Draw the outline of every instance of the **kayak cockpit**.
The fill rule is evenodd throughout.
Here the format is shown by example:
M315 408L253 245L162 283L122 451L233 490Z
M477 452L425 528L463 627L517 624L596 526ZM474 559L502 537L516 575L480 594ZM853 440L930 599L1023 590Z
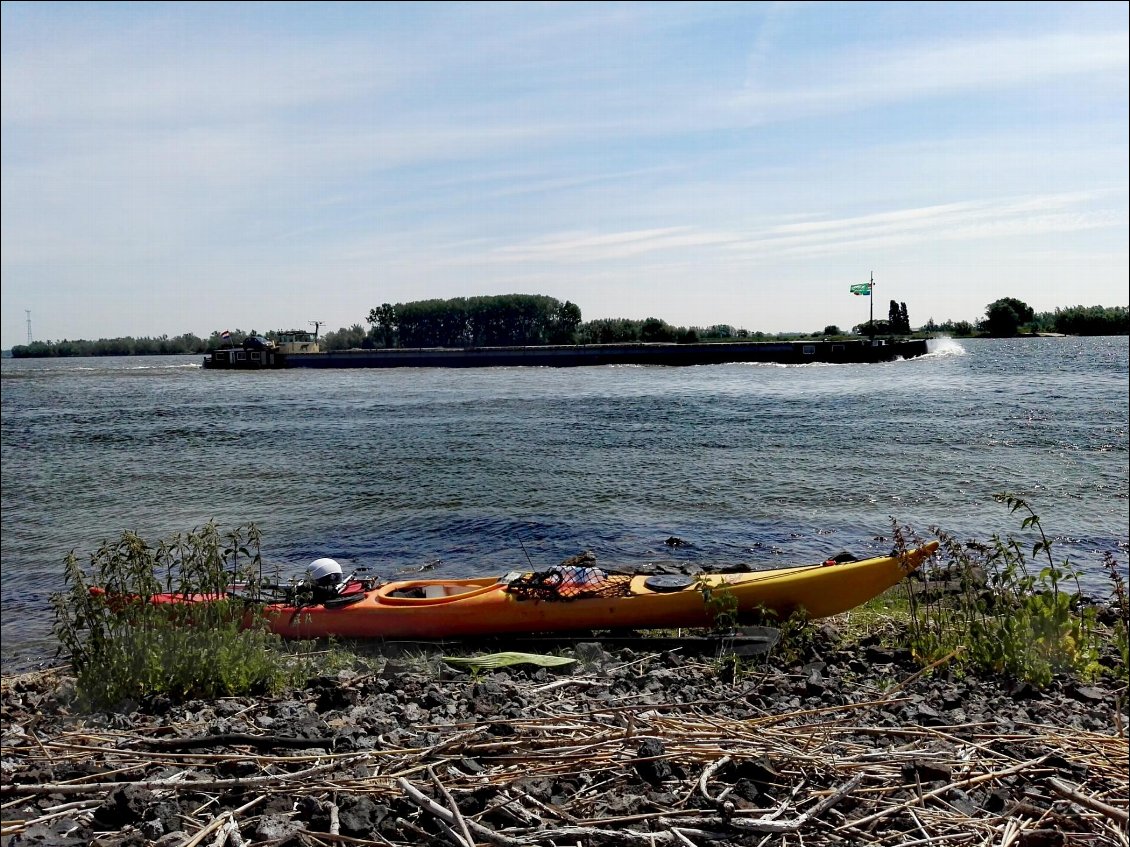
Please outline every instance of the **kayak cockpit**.
M392 582L377 588L373 593L373 599L378 603L388 605L434 605L466 599L504 588L506 583L494 578L463 580L422 580L403 582Z

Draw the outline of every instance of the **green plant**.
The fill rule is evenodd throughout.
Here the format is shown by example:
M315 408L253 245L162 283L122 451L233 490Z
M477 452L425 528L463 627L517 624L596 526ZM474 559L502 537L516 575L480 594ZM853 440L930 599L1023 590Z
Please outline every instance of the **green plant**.
M254 526L223 533L211 522L200 529L163 541L153 548L135 533L124 532L118 541L104 543L91 557L85 572L72 551L65 561L65 591L52 597L55 615L54 629L62 652L73 665L78 693L91 706L112 706L125 700L160 694L177 698L219 696L275 691L296 680L303 670L285 651L278 637L269 632L253 604L230 597L229 590L236 583L256 587L261 572L260 533ZM154 594L202 594L219 599L198 603L154 603Z
M1120 669L1123 680L1130 678L1130 608L1125 581L1112 554L1107 551L1104 555L1104 566L1112 585L1111 604L1116 615L1112 628L1112 640L1116 654L1121 663Z
M1026 512L1021 522L1021 531L1035 530L1038 537L1029 547L1012 537L993 536L989 544L970 542L963 544L937 527L933 528L951 565L944 575L947 591L938 591L934 574L926 573L920 585L909 579L905 584L910 608L909 643L916 657L925 664L958 651L957 663L1007 674L1043 686L1058 672L1073 672L1085 678L1094 676L1099 670L1098 659L1102 641L1094 609L1083 602L1077 574L1068 560L1057 563L1052 556L1052 543L1043 531L1040 519L1024 499L1004 493L995 497L1013 513ZM894 525L896 553L907 551L909 531Z
M721 634L732 632L736 625L739 603L738 598L730 587L726 583L713 584L706 575L699 575L696 579L698 591L702 594L704 606L711 621L711 630Z
M715 675L729 684L736 685L753 670L751 664L734 652L723 649L715 658L713 663Z

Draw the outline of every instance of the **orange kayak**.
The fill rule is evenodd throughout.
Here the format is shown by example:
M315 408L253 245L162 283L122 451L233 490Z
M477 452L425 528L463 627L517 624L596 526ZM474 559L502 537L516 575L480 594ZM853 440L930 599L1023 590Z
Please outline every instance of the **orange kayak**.
M881 557L842 563L832 562L771 570L704 575L694 578L607 575L594 568L560 568L541 574L513 574L503 578L409 580L389 582L372 588L355 583L327 603L304 606L269 604L263 610L274 632L288 638L350 638L429 639L614 629L643 629L713 626L720 610L734 612L739 618L762 610L774 612L781 620L802 609L813 619L845 612L877 596L920 566L939 546L935 540L900 557Z

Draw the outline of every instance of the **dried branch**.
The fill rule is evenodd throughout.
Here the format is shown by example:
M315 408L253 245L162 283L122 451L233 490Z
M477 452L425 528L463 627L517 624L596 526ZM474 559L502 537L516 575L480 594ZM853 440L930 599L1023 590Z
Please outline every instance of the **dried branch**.
M1124 827L1130 823L1130 816L1128 812L1112 806L1088 795L1083 794L1072 788L1064 782L1053 777L1049 777L1046 781L1053 790L1062 797L1083 807L1101 814Z

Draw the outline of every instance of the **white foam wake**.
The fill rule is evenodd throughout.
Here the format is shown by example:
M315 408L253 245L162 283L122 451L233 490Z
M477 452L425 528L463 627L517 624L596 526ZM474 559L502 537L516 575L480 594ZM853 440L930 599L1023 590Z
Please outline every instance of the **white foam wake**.
M928 339L927 344L927 355L940 356L962 356L967 354L967 350L951 337L942 336L942 337Z

